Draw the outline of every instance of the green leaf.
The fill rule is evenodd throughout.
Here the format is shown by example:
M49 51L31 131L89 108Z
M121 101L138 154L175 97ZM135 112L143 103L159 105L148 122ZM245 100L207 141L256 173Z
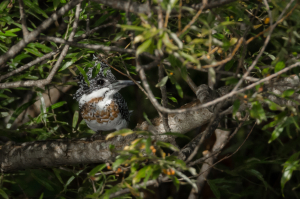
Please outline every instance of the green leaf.
M207 180L207 182L210 187L212 191L216 197L217 198L219 199L220 197L220 192L218 188L214 182L209 180Z
M224 69L225 67L225 71L229 71L232 67L234 63L234 60L230 60L230 61L226 63Z
M59 4L60 4L60 0L53 0L54 11L55 10L56 10Z
M51 169L55 172L54 173L60 182L64 185L64 183L60 175L60 170L59 170L55 168Z
M0 189L0 195L5 199L9 199L8 195L7 195L3 189Z
M17 35L10 31L5 31L5 32L4 34L1 30L0 32L0 36L7 36L16 37ZM20 28L19 30L21 30Z
M44 193L42 193L39 198L39 199L43 199L44 195Z
M175 86L176 88L179 96L182 98L183 98L183 92L181 87L176 81Z
M240 100L235 100L233 104L233 114L234 116L239 109L240 105Z
M53 110L62 106L65 104L67 104L67 102L66 101L62 101L57 103L56 103L48 107L47 108L47 112L50 112L48 111Z
M5 0L1 3L0 4L0 12L3 12L4 10L7 6L9 2L9 0Z
M32 57L30 55L26 54L21 54L17 56L13 59L13 62L18 63L23 59L25 58Z
M106 77L108 69L109 70L111 69L108 67L104 69L103 72L104 77Z
M79 116L79 112L77 111L75 111L73 116L72 127L74 131L75 129L75 128L77 124Z
M46 45L39 43L31 43L27 45L27 47L34 48L40 48L43 52L47 53L52 52L52 49L51 48L46 46Z
M54 191L53 187L51 186L49 182L46 181L48 180L40 177L41 176L37 177L34 173L31 173L31 175L36 181L47 189L51 191Z
M144 42L137 48L136 55L138 55L146 51L147 51L147 50L151 44L152 43L152 39L149 39Z
M276 73L284 68L285 68L285 63L282 61L281 61L277 63L275 67L274 72Z
M106 140L110 139L111 138L119 135L126 136L134 133L135 132L130 129L121 129L121 130L111 133L106 136Z
M284 196L283 190L286 183L287 182L291 179L293 172L294 171L298 169L300 165L299 164L299 160L297 160L299 155L300 155L300 152L296 152L298 153L295 153L285 162L283 170L283 174L281 180L281 187L282 195Z
M144 28L145 27L130 25L120 25L121 28L128 30L143 31L147 30Z
M75 176L71 176L68 180L64 186L64 190L66 190L67 186L75 179Z
M161 87L165 85L168 79L168 76L166 76L155 86L157 87Z
M30 8L34 11L39 14L42 14L45 18L49 18L48 16L40 7L29 0L23 0L24 4Z
M10 118L6 126L7 129L11 129L10 128L12 124L19 115L30 106L36 102L37 100L35 99L33 100L32 100L29 102L24 104L17 108Z
M98 172L102 170L106 167L106 164L101 164L99 165L94 168L89 172L89 176L93 176Z
M247 172L248 173L256 177L261 181L262 181L266 189L269 187L268 183L264 180L263 175L258 171L254 169L249 169L251 170L246 170Z
M127 160L128 160L129 157L127 156L122 156L120 157L114 162L112 166L113 170L115 170L123 163Z
M258 124L262 121L265 120L266 120L266 116L264 111L260 103L261 102L256 101L252 103L252 108L250 109L250 113L251 117L256 119Z
M21 99L18 97L13 97L0 101L0 106L5 106L15 101L16 100Z
M146 121L151 125L152 125L152 124L147 115L144 111L143 114L143 115Z
M92 78L95 78L98 74L99 73L101 68L101 64L99 62L96 67L93 68L92 74Z
M178 103L177 99L175 97L169 96L168 95L168 99L169 99L175 103Z
M135 184L139 183L141 179L146 177L146 175L150 176L153 172L153 168L151 168L155 165L148 165L138 171L137 175L133 178L132 183ZM146 182L146 179L145 180Z
M58 72L60 72L66 69L74 63L76 61L70 60L72 61L67 61L59 70Z
M4 94L0 93L0 98L8 98L10 97Z
M162 39L163 39L163 43L168 47L173 50L177 50L179 48L171 42L167 33L164 33Z
M181 67L182 66L182 62L177 58L173 55L171 53L168 58L169 62L170 62L172 67L176 68L177 67Z
M279 137L282 132L283 132L284 128L281 122L277 127L276 125L276 127L272 133L270 140L267 142L270 143Z
M85 71L79 66L76 66L80 72L83 76L85 81L88 85L89 87L90 85L90 84L87 76Z
M41 57L45 54L43 54L36 49L34 48L24 48L24 50L30 53L39 57Z
M173 183L176 188L177 192L178 190L179 192L180 182L176 176L172 176L171 178L172 178Z
M168 148L174 151L179 151L179 149L173 145L172 144L160 141L158 141L157 140L156 145L163 147Z
M293 89L288 89L283 92L283 97L288 97L292 96L295 92L295 90Z

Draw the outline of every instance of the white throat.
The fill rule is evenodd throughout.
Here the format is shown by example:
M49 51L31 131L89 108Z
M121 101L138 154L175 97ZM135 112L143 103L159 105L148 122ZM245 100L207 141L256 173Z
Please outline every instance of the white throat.
M111 101L113 96L113 95L117 92L108 88L101 88L103 89L96 90L89 94L83 94L79 101L79 105L80 107L91 100L96 98L103 97L102 102L106 103L105 104Z

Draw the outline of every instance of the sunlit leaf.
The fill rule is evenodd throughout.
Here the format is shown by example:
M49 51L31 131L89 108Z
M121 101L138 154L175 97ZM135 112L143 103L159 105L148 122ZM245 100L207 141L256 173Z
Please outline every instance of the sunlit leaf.
M298 170L300 165L299 166L299 161L298 157L300 154L300 152L296 152L298 153L295 153L284 163L283 174L281 178L281 187L282 195L284 196L283 190L285 186L286 182L287 182L291 179L293 172L293 171Z
M278 72L284 68L285 68L285 63L283 61L279 61L281 62L278 62L275 66L274 72L276 72L274 73Z
M102 170L106 167L106 164L101 164L95 167L89 172L89 176L93 176L98 172Z
M168 79L168 76L166 76L155 86L157 87L161 87L165 85Z
M73 130L74 130L77 124L79 116L79 112L77 111L75 111L73 117L72 126Z
M121 129L121 130L111 133L106 136L106 140L107 140L116 136L120 135L122 136L126 136L134 133L135 132L130 129Z
M174 151L179 151L179 149L173 145L172 144L160 141L158 141L155 143L159 146L163 147L168 148Z
M148 50L148 49L152 42L152 39L149 39L144 42L137 48L136 55L138 55Z

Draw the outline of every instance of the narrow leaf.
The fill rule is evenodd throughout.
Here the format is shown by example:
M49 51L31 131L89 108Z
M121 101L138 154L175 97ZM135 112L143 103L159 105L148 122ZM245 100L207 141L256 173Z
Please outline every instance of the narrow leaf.
M165 85L168 79L168 76L166 76L155 86L157 87L161 87Z

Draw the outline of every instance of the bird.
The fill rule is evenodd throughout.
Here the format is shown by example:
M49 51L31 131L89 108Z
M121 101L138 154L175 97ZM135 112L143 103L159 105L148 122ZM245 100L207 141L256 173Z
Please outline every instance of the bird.
M130 86L136 84L130 80L117 80L115 76L112 73L108 65L102 62L95 57L94 56L95 63L94 67L90 68L86 74L89 81L89 86L86 82L82 74L78 75L77 77L79 88L74 95L74 99L78 100L79 106L79 111L82 117L85 121L88 127L94 131L99 135L104 131L109 131L120 130L128 127L128 125L132 111L128 110L127 104L123 97L118 91L125 87ZM101 66L99 73L93 76L93 71L95 71L99 63Z

